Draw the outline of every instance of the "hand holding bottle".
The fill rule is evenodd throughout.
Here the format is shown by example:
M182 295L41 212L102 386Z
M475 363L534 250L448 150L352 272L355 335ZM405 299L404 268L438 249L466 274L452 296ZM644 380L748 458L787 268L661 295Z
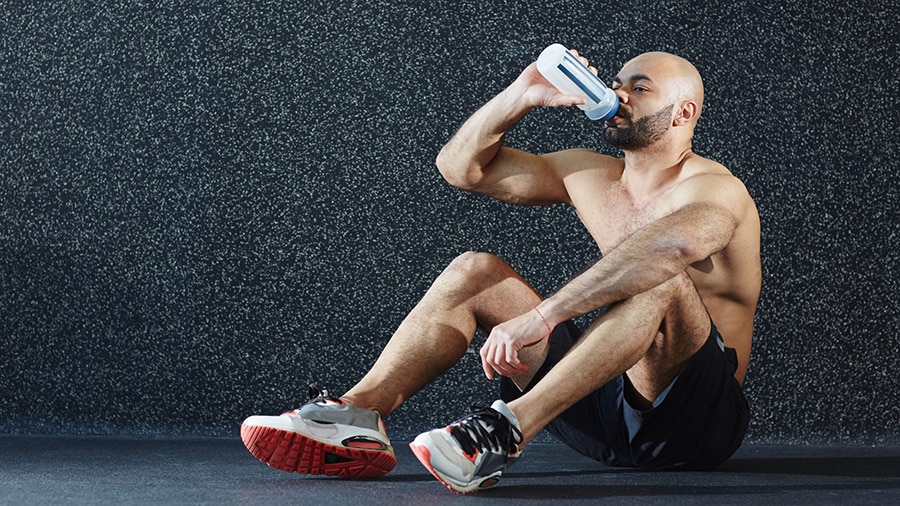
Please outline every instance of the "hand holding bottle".
M537 70L555 87L565 95L582 97L583 101L578 105L591 120L607 120L613 117L617 112L619 104L618 97L596 76L597 70L588 66L585 58L578 56L577 52L570 51L560 44L554 44L543 50L536 63Z

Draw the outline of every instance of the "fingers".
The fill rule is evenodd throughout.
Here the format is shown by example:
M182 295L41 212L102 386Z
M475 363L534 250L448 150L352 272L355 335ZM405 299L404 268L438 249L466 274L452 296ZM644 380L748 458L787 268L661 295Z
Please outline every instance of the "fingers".
M491 364L489 364L484 355L484 348L482 348L481 358L482 366L484 373L488 380L494 380L494 370Z
M580 56L576 49L570 49L568 50L580 60L594 75L598 75L598 70L594 67L590 65L588 60L585 56Z
M581 105L587 102L585 98L580 96L574 95L560 95L552 100L551 106L558 107L563 107Z
M499 339L491 339L490 337L480 351L483 371L488 379L494 379L495 372L503 376L512 377L523 373L528 370L527 364L521 362L518 358L518 352L513 345L499 343Z
M530 346L546 338L547 334L547 325L543 317L537 318L534 312L530 311L518 317L494 327L480 351L480 355L484 372L489 379L493 379L495 372L508 377L513 377L528 371L528 365L520 361L518 355L521 348Z

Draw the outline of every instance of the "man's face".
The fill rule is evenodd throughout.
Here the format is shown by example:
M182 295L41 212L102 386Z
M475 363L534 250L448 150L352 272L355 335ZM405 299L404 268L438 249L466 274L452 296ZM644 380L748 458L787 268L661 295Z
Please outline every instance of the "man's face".
M611 88L615 90L620 100L619 110L615 116L605 123L604 136L608 143L615 147L625 150L634 150L647 147L662 139L672 125L674 102L667 88L667 75L649 58L638 58L626 64L613 81Z

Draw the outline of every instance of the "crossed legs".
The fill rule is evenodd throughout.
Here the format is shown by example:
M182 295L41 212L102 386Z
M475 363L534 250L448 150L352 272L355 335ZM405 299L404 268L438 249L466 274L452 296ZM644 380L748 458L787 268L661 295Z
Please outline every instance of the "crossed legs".
M584 332L579 340L557 364L526 393L508 404L519 420L525 445L545 426L574 403L622 373L626 373L636 392L636 398L628 399L632 404L649 406L677 376L687 362L707 340L710 330L710 319L691 281L686 274L682 274L648 291L613 305Z
M457 363L468 348L477 328L488 330L499 324L528 311L540 302L541 298L533 288L507 264L495 256L483 253L468 252L457 257L438 277L420 301L402 322L368 373L341 398L357 407L374 410L385 416L435 378ZM532 354L546 352L543 346L536 350L528 350Z
M709 317L689 278L684 273L651 290L614 305L592 324L579 341L559 363L527 393L508 404L519 420L526 445L546 424L576 401L625 371L638 393L648 401L654 400L676 376L686 362L702 345L709 333ZM529 311L541 301L541 297L524 279L502 260L490 254L469 252L455 259L441 274L399 327L372 368L342 399L357 407L376 410L384 417L432 380L457 363L468 347L478 327L486 330ZM529 364L529 372L512 379L521 387L526 386L546 356L546 341L524 350L520 359Z

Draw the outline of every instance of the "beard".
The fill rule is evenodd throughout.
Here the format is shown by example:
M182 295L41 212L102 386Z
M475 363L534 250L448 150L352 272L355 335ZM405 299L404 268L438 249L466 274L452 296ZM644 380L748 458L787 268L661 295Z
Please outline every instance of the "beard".
M625 150L631 150L643 148L651 145L660 140L671 126L671 113L674 103L648 116L643 117L625 127L605 127L604 136L607 142L614 147ZM631 121L630 115L621 114L626 120Z

